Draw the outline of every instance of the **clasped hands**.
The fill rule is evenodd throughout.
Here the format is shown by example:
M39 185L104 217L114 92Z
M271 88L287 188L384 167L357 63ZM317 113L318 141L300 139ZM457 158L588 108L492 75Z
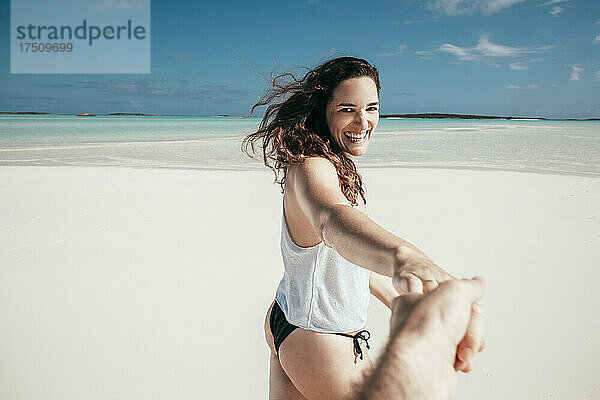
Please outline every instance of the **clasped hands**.
M456 371L469 372L472 368L472 361L475 354L483 350L484 344L484 315L479 302L485 291L485 284L482 278L466 279L457 279L443 270L426 256L418 251L409 250L397 265L392 275L393 285L400 295L393 301L391 324L391 335L401 332L406 335L412 332L429 335L428 339L445 348Z

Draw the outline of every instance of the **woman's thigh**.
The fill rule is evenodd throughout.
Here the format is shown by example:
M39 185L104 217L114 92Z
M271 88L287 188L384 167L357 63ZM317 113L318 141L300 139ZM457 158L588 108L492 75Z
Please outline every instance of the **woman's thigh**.
M270 358L269 389L269 400L306 400L305 397L300 394L282 368L278 359L272 352Z
M270 328L270 314L274 304L274 301L269 308L266 315L264 327L265 333L265 338L271 351L270 357L269 378L269 400L306 400L298 391L288 377L282 368L278 358L275 354L274 340Z
M323 333L318 333L298 328L293 331L282 343L279 349L279 360L282 367L288 377L301 394L309 400L328 399L346 399L356 392L358 386L372 370L373 366L364 343L360 342L364 360L354 356L353 339L346 337Z

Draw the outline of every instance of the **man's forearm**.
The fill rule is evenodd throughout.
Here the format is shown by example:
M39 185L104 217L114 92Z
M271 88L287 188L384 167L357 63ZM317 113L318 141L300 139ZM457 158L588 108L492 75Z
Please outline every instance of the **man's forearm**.
M382 354L380 359L371 374L365 381L360 390L356 400L415 400L413 384L411 380L411 368L414 368L414 364L408 359L406 350L410 348L410 344L404 345L398 341L392 340L386 347Z
M444 350L425 340L417 333L400 332L396 334L392 334L389 342L374 370L361 387L357 400L444 400L442 393L446 393L448 380L443 378L450 372Z

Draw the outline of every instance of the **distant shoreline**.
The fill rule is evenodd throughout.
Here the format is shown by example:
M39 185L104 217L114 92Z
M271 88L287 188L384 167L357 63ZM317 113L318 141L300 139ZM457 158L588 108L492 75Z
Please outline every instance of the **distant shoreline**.
M45 112L34 112L29 111L25 112L0 112L1 115L62 115L85 116L127 116L161 116L157 114L135 113L126 113L120 112L104 114L97 114L85 112L74 114L57 114Z
M481 115L459 114L441 113L420 113L416 114L381 114L379 118L386 119L461 119L470 120L474 119L483 120L507 120L556 121L600 121L600 118L560 118L528 117L495 116ZM76 114L57 114L46 112L25 111L9 112L0 111L0 115L67 115L87 117L100 116L185 116L183 115L168 115L137 113L122 113L122 112L103 114L96 114L84 112ZM215 117L235 117L234 115L224 114L216 114Z
M534 117L517 117L495 116L478 115L458 114L436 113L423 113L421 114L381 114L379 118L394 119L482 119L505 120L530 120L553 121L600 121L600 118L556 118Z

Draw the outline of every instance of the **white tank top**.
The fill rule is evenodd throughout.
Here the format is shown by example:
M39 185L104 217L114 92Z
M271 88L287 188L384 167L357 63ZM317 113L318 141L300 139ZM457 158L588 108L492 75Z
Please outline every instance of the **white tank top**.
M358 331L365 327L370 296L369 283L369 271L346 260L334 249L327 246L322 242L312 247L300 247L293 242L289 234L284 217L282 217L281 250L284 267L284 275L276 291L276 300L290 323L305 329L321 332L336 332L340 333Z

